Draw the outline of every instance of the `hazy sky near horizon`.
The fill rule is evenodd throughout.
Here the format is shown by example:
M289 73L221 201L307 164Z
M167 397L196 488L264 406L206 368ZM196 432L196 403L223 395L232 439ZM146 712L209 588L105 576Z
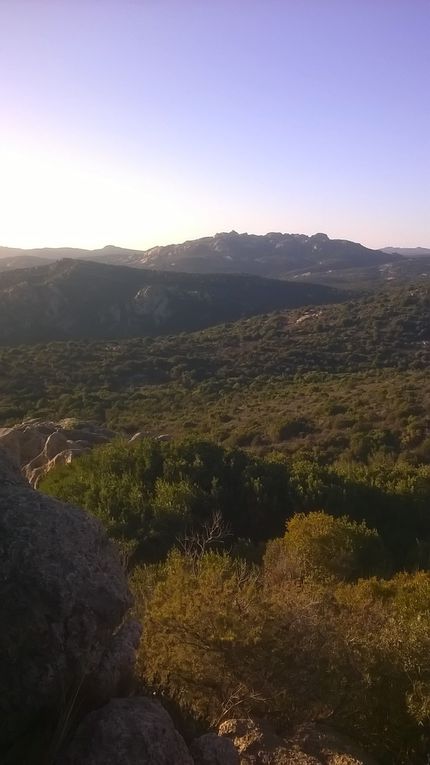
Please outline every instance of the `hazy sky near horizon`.
M330 236L356 240L373 247L430 245L430 0L0 0L0 244L21 247L58 246L98 247L110 243L139 249L234 229L256 233L279 231L311 234L321 230Z

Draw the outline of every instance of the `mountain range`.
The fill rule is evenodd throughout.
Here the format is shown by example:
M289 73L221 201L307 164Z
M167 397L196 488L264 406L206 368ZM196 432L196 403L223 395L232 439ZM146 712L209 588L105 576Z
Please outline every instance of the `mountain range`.
M275 279L293 280L338 286L371 287L389 282L421 279L430 275L430 251L425 248L399 248L391 247L384 250L374 250L348 240L329 239L327 235L320 233L310 236L302 234L286 234L274 232L264 235L242 234L232 231L181 243L155 247L142 251L110 246L95 250L87 250L68 248L48 248L24 250L4 247L0 249L0 271L36 265L43 265L62 258L75 258L109 264L168 271L206 274L211 273L243 273Z

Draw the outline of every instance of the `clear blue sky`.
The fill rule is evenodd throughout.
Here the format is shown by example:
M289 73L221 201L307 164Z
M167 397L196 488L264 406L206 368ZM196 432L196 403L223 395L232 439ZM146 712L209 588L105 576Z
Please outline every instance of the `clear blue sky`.
M430 0L0 0L0 244L24 247L50 245L97 247L109 243L142 248L232 229L243 231L327 232L329 236L353 239L375 247L387 245L430 246Z

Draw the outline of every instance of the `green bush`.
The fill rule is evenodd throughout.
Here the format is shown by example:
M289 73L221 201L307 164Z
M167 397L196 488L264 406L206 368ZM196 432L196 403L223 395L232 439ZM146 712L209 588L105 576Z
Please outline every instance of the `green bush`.
M345 516L336 518L323 512L313 512L309 514L296 514L288 521L283 543L285 562L292 578L314 579L321 581L340 580L351 581L361 577L383 572L386 564L383 545L376 531L368 528L365 523L358 523L350 520Z
M57 468L48 474L41 484L42 491L83 507L99 518L112 538L122 541L134 539L137 543L134 559L157 560L163 558L178 538L192 528L198 528L216 514L220 515L232 541L247 540L256 544L280 533L287 517L294 510L286 466L262 460L235 449L225 449L208 441L189 440L178 443L145 440L131 443L120 441L96 449L68 465Z
M336 729L352 736L386 765L425 765L430 739L430 578L429 574L402 574L390 580L364 579L356 583L319 582L272 576L266 569L263 577L257 568L223 554L184 555L174 550L164 564L136 569L132 580L137 612L145 626L138 657L138 673L143 682L156 688L198 718L214 725L225 717L251 715L268 716L281 730L311 720L329 720Z

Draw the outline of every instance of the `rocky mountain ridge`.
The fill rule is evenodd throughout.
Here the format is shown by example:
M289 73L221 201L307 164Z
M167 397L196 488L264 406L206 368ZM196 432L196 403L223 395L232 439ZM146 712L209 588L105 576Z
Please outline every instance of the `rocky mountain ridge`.
M415 248L407 249L388 247L383 250L375 250L348 240L329 239L326 234L319 233L312 235L271 232L264 235L257 235L230 231L177 244L157 246L141 251L109 245L101 249L87 250L68 248L47 248L22 250L0 246L0 271L32 264L45 264L50 261L65 258L74 258L116 265L126 265L138 268L194 273L244 273L279 279L288 279L329 284L379 284L392 279L400 280L419 278L430 272L430 251L425 248ZM421 264L416 262L418 254Z
M142 251L118 247L111 245L95 250L68 248L46 248L22 250L0 246L0 267L3 260L22 258L38 258L39 264L59 259L70 258L120 265L197 273L248 273L275 278L284 278L291 270L298 275L300 271L305 272L306 267L333 266L344 268L359 267L384 263L391 259L381 252L351 241L331 239L325 234L319 233L312 235L271 232L264 235L257 235L232 231L170 245L156 246Z

